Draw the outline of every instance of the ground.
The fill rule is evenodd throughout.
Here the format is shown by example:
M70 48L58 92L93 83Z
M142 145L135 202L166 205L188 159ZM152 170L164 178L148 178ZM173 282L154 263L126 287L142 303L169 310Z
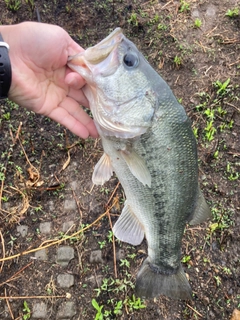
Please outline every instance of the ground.
M1 24L12 24L28 20L37 21L36 8L40 14L41 22L60 25L79 43L85 48L97 43L109 34L115 27L120 26L128 37L135 43L152 65L168 83L189 114L198 144L199 178L201 187L212 212L212 219L199 226L186 226L182 248L182 263L193 290L193 301L175 301L163 296L152 300L141 300L134 296L134 287L137 271L146 255L147 246L145 240L141 246L133 247L112 239L111 226L120 214L124 200L124 193L115 176L102 187L93 186L91 180L93 169L102 152L101 141L92 139L82 140L47 118L30 112L9 101L0 101L0 144L1 156L0 169L1 191L0 232L0 319L7 319L167 319L239 319L240 299L240 218L239 214L240 144L240 89L239 85L240 63L240 9L238 0L125 1L111 0L99 1L71 0L73 1L5 0L0 3ZM60 262L61 249L64 245L69 250L65 267ZM42 308L43 316L36 312ZM62 277L68 280L64 285Z

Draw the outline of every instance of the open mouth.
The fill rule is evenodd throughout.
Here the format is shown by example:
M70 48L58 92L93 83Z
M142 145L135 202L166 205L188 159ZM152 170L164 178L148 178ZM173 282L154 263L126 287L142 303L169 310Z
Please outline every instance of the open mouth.
M95 46L89 48L85 51L81 53L69 58L68 63L68 64L70 68L75 69L74 66L76 66L84 68L88 68L88 65L96 65L100 63L106 59L109 55L117 46L121 41L123 37L123 34L121 28L116 28L112 33Z

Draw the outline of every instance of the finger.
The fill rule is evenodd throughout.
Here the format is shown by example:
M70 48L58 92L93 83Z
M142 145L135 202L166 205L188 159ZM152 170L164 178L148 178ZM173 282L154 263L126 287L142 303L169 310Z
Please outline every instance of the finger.
M80 52L84 51L84 49L73 40L70 37L70 41L68 47L68 55L71 56L79 53Z
M69 97L75 100L83 106L89 108L89 103L82 90L77 90L70 88L68 95L68 97Z
M66 73L65 79L65 83L69 86L73 87L75 89L81 89L85 84L86 83L84 79L77 73L73 71L69 68L67 68Z
M73 126L79 125L80 124L86 128L91 136L94 137L98 137L98 133L96 129L95 125L91 117L81 108L77 102L69 97L67 97L59 106L65 110L67 111L67 118L62 120L68 124L64 124L65 126L73 132L74 128ZM63 124L64 123L59 121L59 122Z

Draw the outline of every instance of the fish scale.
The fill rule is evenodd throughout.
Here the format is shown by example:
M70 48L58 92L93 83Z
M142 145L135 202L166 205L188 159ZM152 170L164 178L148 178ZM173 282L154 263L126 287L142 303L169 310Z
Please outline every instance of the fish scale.
M144 261L137 275L136 282L136 295L149 298L163 294L175 299L191 299L191 288L181 265L181 244L185 226L187 222L194 224L202 222L210 216L210 211L198 186L198 174L196 141L191 128L191 124L184 109L179 103L166 83L160 76L149 64L133 43L124 36L120 28L116 28L110 35L95 46L69 59L69 67L78 72L86 81L86 85L83 90L89 102L98 132L102 139L104 153L95 167L92 178L93 182L100 185L111 178L113 172L115 172L125 192L126 200L121 214L113 228L114 235L119 239L134 245L140 245L145 235L148 246L148 256Z

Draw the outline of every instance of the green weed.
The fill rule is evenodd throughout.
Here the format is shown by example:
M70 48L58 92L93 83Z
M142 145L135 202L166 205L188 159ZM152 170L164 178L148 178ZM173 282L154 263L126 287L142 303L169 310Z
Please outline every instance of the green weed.
M135 25L133 26L138 26L138 20L137 13L132 13L130 17L130 19L128 19L128 23Z
M92 305L97 311L97 312L94 319L97 320L102 320L103 318L103 312L102 314L103 305L101 306L99 306L98 302L94 299L92 299Z
M227 164L226 170L228 179L231 181L237 180L240 176L239 172L237 171L235 171L235 170L231 163L229 161Z
M200 28L202 24L202 22L198 17L196 20L195 18L194 25L195 28Z
M182 64L182 58L181 57L176 55L174 58L174 62L177 68L179 68Z
M225 15L231 18L234 18L238 16L239 14L239 9L237 8L233 8L235 9L228 9Z
M224 95L229 92L229 88L228 87L230 82L230 78L229 78L224 82L222 83L221 81L217 80L212 84L218 89L217 91L217 95Z
M125 299L124 303L127 307L130 312L134 312L132 311L142 309L146 308L146 306L140 298L136 298L134 294L133 293L132 298L129 298Z
M120 260L120 272L121 276L119 278L115 279L111 277L105 278L102 281L100 287L95 289L96 297L100 299L100 301L107 301L104 306L99 304L95 299L92 300L92 304L96 311L95 319L111 319L117 316L121 316L124 310L128 310L129 312L133 312L145 308L143 301L139 298L137 298L133 295L129 297L129 291L134 289L134 285L131 274L129 273L130 263L131 260L126 259L134 259L136 255L134 254L128 254L127 258Z
M26 301L24 301L23 304L23 312L24 312L23 316L23 320L27 320L30 319L31 315L31 312L29 307Z
M190 4L184 0L180 0L180 5L179 12L186 12L190 11Z
M214 136L217 130L216 129L213 125L213 120L209 121L207 121L206 126L204 129L205 131L205 136L206 140L210 142L211 141L214 139Z
M21 0L5 0L5 5L6 3L7 9L8 9L13 12L15 12L19 10L21 6Z
M34 0L25 0L26 3L29 7L31 11L33 11L35 7L35 5Z
M100 247L100 249L103 249L105 247L106 243L105 239L104 241L98 241L98 243Z

